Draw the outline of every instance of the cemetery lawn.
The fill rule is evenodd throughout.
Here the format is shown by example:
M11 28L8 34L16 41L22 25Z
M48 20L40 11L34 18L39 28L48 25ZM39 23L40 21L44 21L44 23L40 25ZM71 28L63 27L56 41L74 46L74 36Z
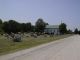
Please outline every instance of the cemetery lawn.
M32 37L26 37L22 38L22 42L14 42L10 39L8 39L8 38L1 35L0 36L0 55L6 54L18 51L24 49L26 49L37 46L41 44L47 43L57 40L71 36L72 35L68 34L66 35L61 35L50 37L48 37L40 36L36 38Z

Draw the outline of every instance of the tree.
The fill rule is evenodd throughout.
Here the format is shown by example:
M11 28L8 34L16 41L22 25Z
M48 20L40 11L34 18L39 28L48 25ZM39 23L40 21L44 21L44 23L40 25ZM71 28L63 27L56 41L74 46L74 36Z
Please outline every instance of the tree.
M9 21L2 23L4 24L3 27L4 31L8 33L14 32L12 33L20 32L20 24L17 22L13 20L9 20Z
M80 34L80 29L78 33Z
M67 30L68 35L69 34L72 34L73 33L72 30L68 29L70 30Z
M1 18L0 20L0 33L3 33L4 32L2 28L3 28L3 23Z
M21 32L26 32L27 28L26 30L26 23L21 23Z
M50 25L47 23L45 23L45 25Z
M78 34L78 30L77 27L74 31L75 34Z
M8 32L8 22L5 21L3 24L3 28L4 32Z
M28 23L22 23L21 26L21 31L24 32L31 32L32 28L32 25L29 21Z
M27 30L25 31L30 32L31 32L32 26L33 25L29 22L27 23L26 24L26 28Z
M2 24L2 19L0 19L0 24Z
M32 25L31 30L31 32L35 32L35 27L36 26Z
M35 25L36 31L37 32L44 32L45 25L46 25L44 21L42 20L44 19L39 18L36 23Z
M61 23L59 26L60 33L63 34L67 33L67 25L65 23Z

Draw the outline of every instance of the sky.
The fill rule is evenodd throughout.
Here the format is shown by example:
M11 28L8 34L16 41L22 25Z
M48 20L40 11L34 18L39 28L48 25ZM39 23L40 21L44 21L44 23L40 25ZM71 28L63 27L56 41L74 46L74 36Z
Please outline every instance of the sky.
M59 25L61 22L62 20L62 22L67 24L67 28L70 29L74 30L76 28L80 29L80 0L0 0L0 17L3 21L14 20L19 21L17 22L25 23L30 22L34 25L36 21L40 18L44 19L43 20L51 25Z

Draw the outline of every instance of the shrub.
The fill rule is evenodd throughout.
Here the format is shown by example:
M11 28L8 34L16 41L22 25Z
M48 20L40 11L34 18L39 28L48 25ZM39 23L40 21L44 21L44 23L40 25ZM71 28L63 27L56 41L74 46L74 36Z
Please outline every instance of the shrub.
M13 39L14 42L21 42L21 35L19 34L15 34L14 38Z

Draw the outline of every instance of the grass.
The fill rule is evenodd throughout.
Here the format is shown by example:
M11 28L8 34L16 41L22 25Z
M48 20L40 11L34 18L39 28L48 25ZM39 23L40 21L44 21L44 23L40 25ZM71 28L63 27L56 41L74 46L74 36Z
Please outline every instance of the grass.
M39 46L38 45L50 42L63 38L71 36L72 35L61 35L50 37L37 37L39 38L27 37L23 38L22 42L13 42L12 40L8 40L6 37L0 35L0 55L1 55L13 52L18 51L23 49L27 49L35 46Z

